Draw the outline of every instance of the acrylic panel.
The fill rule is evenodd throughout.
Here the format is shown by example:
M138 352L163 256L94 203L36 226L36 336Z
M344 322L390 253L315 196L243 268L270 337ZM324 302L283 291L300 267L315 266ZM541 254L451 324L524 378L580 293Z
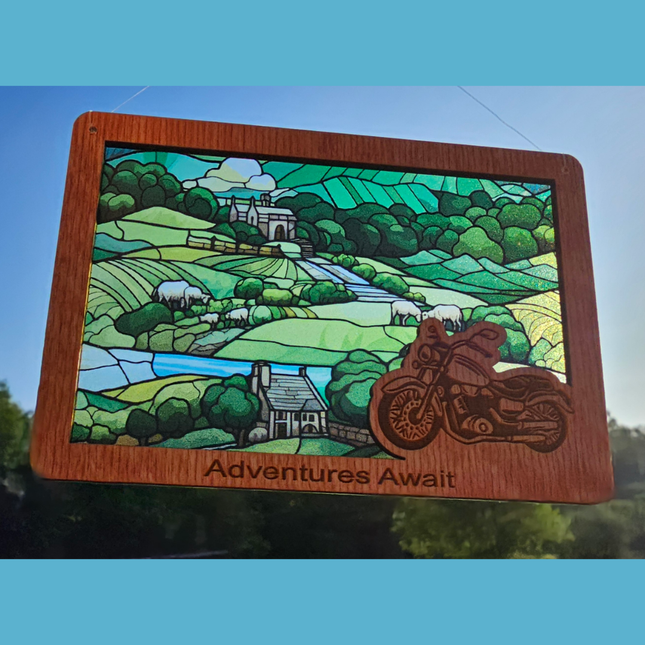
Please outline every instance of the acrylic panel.
M499 179L451 176L262 159L106 148L87 302L82 354L71 442L326 456L391 458L370 429L369 406L374 382L401 366L423 320L433 317L442 321L449 336L483 322L503 326L506 336L495 371L534 366L566 383L566 357L560 304L553 189L551 185Z

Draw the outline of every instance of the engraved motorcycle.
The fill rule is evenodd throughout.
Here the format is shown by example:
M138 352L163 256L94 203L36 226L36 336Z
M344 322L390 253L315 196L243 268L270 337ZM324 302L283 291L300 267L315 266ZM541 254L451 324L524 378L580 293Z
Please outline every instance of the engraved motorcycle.
M478 323L465 332L448 336L441 322L431 320L422 322L418 336L401 368L386 375L376 384L381 394L375 410L379 428L394 446L407 450L418 450L432 442L442 428L450 436L461 443L500 442L521 443L540 453L553 452L564 442L567 432L567 415L573 413L567 389L554 375L537 368L521 368L499 373L491 369L500 357L498 348L507 339L504 328L492 323Z

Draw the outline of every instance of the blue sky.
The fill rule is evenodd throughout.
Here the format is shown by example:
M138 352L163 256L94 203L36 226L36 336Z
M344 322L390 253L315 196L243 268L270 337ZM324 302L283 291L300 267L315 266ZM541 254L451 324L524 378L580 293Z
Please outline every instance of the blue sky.
M641 186L645 152L644 87L467 87L469 91L545 151L571 154L578 158L585 171L590 226L595 272L608 409L621 421L630 425L645 424L644 369L645 350L639 328L645 314L642 283L645 276L645 200ZM87 110L111 111L141 88L124 87L32 88L0 88L0 173L4 194L0 206L0 296L6 312L0 319L0 380L7 380L17 401L30 410L35 406L44 334L72 125L76 117ZM320 130L488 146L531 149L531 145L456 87L205 87L185 88L151 87L127 103L118 112Z

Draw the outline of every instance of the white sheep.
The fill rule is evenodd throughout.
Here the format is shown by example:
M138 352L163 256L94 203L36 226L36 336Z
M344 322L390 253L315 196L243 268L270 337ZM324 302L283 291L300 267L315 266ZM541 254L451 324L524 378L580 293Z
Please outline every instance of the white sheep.
M234 326L243 326L248 323L249 315L249 309L245 307L234 309L226 313L226 318L232 322Z
M188 308L194 304L198 304L207 305L212 298L211 294L204 294L200 288L194 286L190 286L185 289L184 296L186 301L186 305Z
M186 289L190 287L187 281L183 280L181 281L166 281L161 283L153 292L153 299L162 304L166 304L170 309L177 308L181 310L185 310L189 307L186 302L185 293Z
M217 313L208 313L199 316L200 322L208 323L211 327L215 327L218 323L220 319L220 315Z
M463 315L461 309L455 305L436 305L432 310L423 312L422 319L425 320L429 318L433 318L440 321L446 326L447 323L451 323L453 332L461 331L463 327Z
M422 311L413 303L406 300L398 300L391 303L391 325L395 325L396 316L399 315L401 325L405 325L409 317L412 316L417 322L421 322L422 318Z

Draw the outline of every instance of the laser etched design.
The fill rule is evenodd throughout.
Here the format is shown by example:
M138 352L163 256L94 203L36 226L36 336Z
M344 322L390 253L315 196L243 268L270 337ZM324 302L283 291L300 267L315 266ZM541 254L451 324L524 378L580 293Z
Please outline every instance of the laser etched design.
M428 318L418 327L418 335L401 367L382 376L373 386L370 413L372 429L382 445L399 455L428 446L442 429L452 438L462 443L501 442L520 443L537 452L546 453L556 450L566 440L568 419L572 412L569 388L548 372L533 368L518 368L499 373L492 368L500 359L499 348L507 338L503 327L490 322L479 322L463 332L448 336L441 321Z

